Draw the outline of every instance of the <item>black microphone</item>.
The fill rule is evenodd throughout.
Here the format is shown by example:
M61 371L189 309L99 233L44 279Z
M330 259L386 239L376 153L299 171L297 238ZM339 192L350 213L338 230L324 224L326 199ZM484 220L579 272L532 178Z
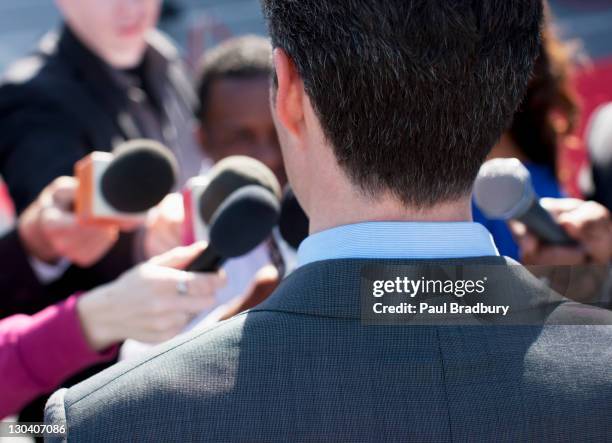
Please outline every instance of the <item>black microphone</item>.
M252 250L267 238L278 221L280 210L280 204L277 196L264 187L257 185L250 185L241 188L232 193L218 208L213 215L209 227L209 246L187 267L187 271L198 272L215 272L227 259L241 256Z
M120 212L135 213L146 211L159 203L172 189L176 182L178 168L175 159L170 150L159 143L151 140L135 140L121 145L113 152L115 158L103 174L101 180L101 193L111 205Z
M281 212L278 226L281 236L285 242L295 250L297 250L302 241L308 237L309 233L309 219L299 203L291 187L288 184L285 188L281 202Z
M231 156L220 161L204 176L196 177L190 180L183 191L183 198L186 216L185 223L185 238L188 242L206 239L207 226L211 223L212 216L221 204L234 192L242 187L250 185L258 185L268 190L278 198L280 198L280 186L274 174L267 166L255 159L244 156Z
M78 162L75 168L75 174L79 180L79 187L76 198L76 211L80 218L86 221L111 223L124 220L142 217L145 212L156 205L171 191L175 184L178 170L176 160L169 149L154 140L132 140L119 146L113 153L101 152L94 152Z
M572 245L576 243L541 205L532 185L530 173L520 161L514 158L504 159L499 158L488 161L483 164L478 174L474 187L474 199L477 206L485 216L492 219L507 220L513 219L524 223L534 234L547 243L562 245Z
M258 185L263 187L275 195L280 199L280 186L273 172L261 162L253 158L246 156L230 156L218 162L207 175L208 183L199 200L199 212L206 223L210 223L213 215L217 209L226 199L230 195L238 189L250 185Z

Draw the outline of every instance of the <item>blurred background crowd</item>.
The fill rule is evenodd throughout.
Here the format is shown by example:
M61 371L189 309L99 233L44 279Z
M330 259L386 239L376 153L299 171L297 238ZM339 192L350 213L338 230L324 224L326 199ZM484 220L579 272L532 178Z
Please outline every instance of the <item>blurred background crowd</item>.
M71 120L49 120L54 114L38 103L34 91L22 87L38 61L27 60L15 70L13 63L27 55L48 30L61 28L62 14L50 0L4 0L0 5L0 71L7 72L0 95L0 168L6 179L0 183L0 233L10 237L19 216L22 238L32 232L33 241L22 239L33 269L24 279L37 279L40 284L14 290L29 295L13 297L15 304L3 303L0 314L35 314L54 302L68 313L77 309L77 292L116 282L81 296L78 314L85 337L82 354L72 367L59 370L39 388L33 388L0 414L21 412L26 421L39 421L45 397L25 406L39 394L52 390L68 376L96 363L114 361L119 351L117 344L129 339L120 351L125 359L144 351L142 342L158 342L177 334L189 323L209 324L246 309L268 295L291 263L291 251L300 243L286 237L261 244L242 260L228 262L225 272L190 281L191 289L207 296L180 305L175 299L163 301L173 306L172 318L159 318L161 326L154 332L138 326L139 318L156 316L139 297L147 290L161 299L163 284L152 273L162 273L170 292L186 292L182 273L168 273L161 268L182 268L202 251L196 249L168 251L186 241L177 230L187 216L180 194L171 194L149 213L145 225L134 234L132 228L71 231L69 215L79 184L59 175L70 175L73 163L92 150L109 150L129 138L147 138L166 143L176 158L176 191L182 189L190 178L206 171L230 155L247 155L260 160L274 175L273 184L267 187L277 198L286 183L279 147L268 105L268 89L272 58L268 41L254 36L266 34L258 0L163 0L158 27L179 47L180 55L175 61L171 45L163 37L150 44L156 54L139 65L106 73L113 83L126 90L130 102L117 112L132 116L132 123L118 117L120 132L90 127L95 113L75 97L74 102L91 112L83 123L82 133L103 145L82 147L83 139L70 133ZM514 157L522 161L530 172L536 192L541 197L576 197L595 200L611 208L610 165L611 137L599 144L597 138L612 122L612 109L604 106L612 101L612 3L608 0L550 0L552 18L544 31L544 50L539 60L523 106L517 113L510 128L495 147L491 157ZM542 265L527 238L511 232L505 222L488 219L475 208L475 218L489 229L503 255ZM94 78L92 88L101 87L100 69L76 34L63 29L57 51L65 51ZM100 334L96 326L106 295L120 293L132 294L123 300L123 325L116 326L111 335ZM600 243L590 248L585 240L585 250L558 264L610 263L611 248ZM45 152L43 144L65 147L65 164L53 163L64 155ZM39 224L49 220L49 205L57 212L50 231L42 232ZM594 154L600 156L603 143L605 152L601 156L604 173L590 166ZM168 78L159 79L154 67L162 66ZM552 212L571 212L577 208L550 207ZM132 266L152 259L144 265L115 279ZM50 232L65 243L42 238ZM75 0L60 0L76 10ZM569 216L566 224L581 229ZM606 221L609 236L609 213L599 218ZM87 251L79 250L79 244L88 243ZM29 111L19 115L20 105ZM40 137L28 139L29 131ZM52 297L39 295L52 290ZM94 368L81 379L100 369ZM52 262L51 268L39 262ZM0 281L11 281L7 274Z
M612 3L608 0L551 0L557 34L571 45L576 63L571 79L572 87L576 90L581 112L571 132L561 143L558 177L569 196L581 196L580 179L588 160L584 139L589 118L598 106L612 99L612 47L609 43L612 39ZM193 68L205 50L232 36L252 33L265 35L265 26L258 0L164 0L159 26L181 49L187 63ZM60 13L50 0L5 0L0 6L0 70L4 70L10 63L31 50L41 36L60 22ZM0 184L0 231L7 229L14 213L12 205L5 189Z

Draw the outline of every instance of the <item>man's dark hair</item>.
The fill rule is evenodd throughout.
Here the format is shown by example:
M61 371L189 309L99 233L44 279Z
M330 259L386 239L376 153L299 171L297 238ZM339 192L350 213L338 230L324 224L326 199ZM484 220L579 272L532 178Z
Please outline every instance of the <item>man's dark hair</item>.
M407 205L422 207L457 199L470 191L479 167L510 121L524 93L540 43L540 24L542 17L542 0L261 0L274 47L283 48L295 64L339 163L355 183L371 196L388 189Z
M214 81L222 79L250 79L260 77L269 77L273 69L271 44L269 39L254 35L248 35L229 39L207 52L200 63L197 79L197 91L200 102L200 106L197 112L197 117L201 119L205 117L211 87Z

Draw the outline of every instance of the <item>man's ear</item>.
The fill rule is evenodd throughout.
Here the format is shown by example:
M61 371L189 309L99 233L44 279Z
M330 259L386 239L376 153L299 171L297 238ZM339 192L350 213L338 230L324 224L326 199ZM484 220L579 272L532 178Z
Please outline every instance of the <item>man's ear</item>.
M304 117L303 109L304 91L303 83L299 75L296 67L293 61L281 47L274 50L273 57L277 80L277 88L275 96L276 100L273 104L278 121L284 126L288 133L294 136L298 136Z

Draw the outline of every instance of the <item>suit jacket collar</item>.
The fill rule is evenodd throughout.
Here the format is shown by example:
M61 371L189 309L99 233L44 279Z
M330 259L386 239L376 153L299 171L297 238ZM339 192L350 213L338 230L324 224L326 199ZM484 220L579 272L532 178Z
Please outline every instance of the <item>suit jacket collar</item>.
M128 98L124 92L114 80L111 75L109 66L78 39L68 26L63 25L57 39L57 57L71 67L77 78L83 82L91 93L95 101L104 108L107 115L112 116L115 124L126 139L139 137L137 126L129 114L125 112ZM98 147L102 149L111 147Z
M542 324L542 319L549 316L560 304L567 303L567 299L553 292L537 279L526 269L509 258L497 256L471 258L428 260L399 260L343 259L314 262L297 269L282 282L277 290L265 301L250 311L274 311L334 318L361 319L361 299L360 295L362 272L369 267L380 266L392 272L397 269L398 274L413 279L420 279L425 268L429 266L468 266L488 268L497 267L504 269L495 273L496 279L487 289L486 295L488 304L505 303L511 302L513 312L531 312L522 317L529 324ZM567 321L561 318L560 322Z
M55 37L56 41L55 45L43 44L43 52L47 48L47 52L52 51L51 47L55 46L56 56L63 60L87 86L96 100L105 110L107 115L114 116L114 122L125 139L134 139L142 136L134 119L128 111L129 94L127 93L126 86L113 77L112 68L82 43L67 25L63 25L59 34ZM145 75L150 82L155 86L160 77L170 77L168 73L171 72L169 59L173 57L172 48L169 44L162 44L161 37L154 33L150 43L144 55L143 60ZM152 98L160 102L164 99L160 95ZM161 90L156 87L152 88L154 95Z

